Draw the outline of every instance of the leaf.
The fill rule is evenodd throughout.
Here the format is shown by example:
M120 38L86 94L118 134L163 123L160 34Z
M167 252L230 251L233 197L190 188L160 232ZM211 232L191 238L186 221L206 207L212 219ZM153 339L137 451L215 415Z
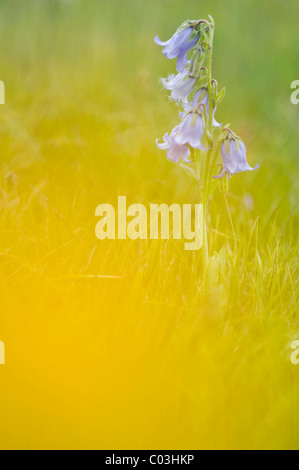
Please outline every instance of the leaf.
M212 16L210 15L208 15L209 18L212 24L215 25L215 22Z
M207 88L208 84L207 78L205 73L205 75L204 76L200 78L197 82L196 91L197 91L202 88Z
M179 166L183 168L190 179L198 185L200 185L200 180L197 174L194 169L184 164L180 163Z
M210 198L213 194L214 193L217 186L219 182L219 180L218 179L214 179L209 183L209 187L208 198Z
M224 98L226 94L226 88L224 87L217 96L216 101L217 104L219 104Z

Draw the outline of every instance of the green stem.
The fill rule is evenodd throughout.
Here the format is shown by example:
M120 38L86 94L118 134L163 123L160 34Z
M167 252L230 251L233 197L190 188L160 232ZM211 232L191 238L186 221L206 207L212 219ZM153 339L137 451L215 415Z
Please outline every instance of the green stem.
M212 26L211 31L211 39L209 47L208 60L208 84L209 104L209 122L208 129L210 134L212 135L213 125L213 103L212 76L212 63L213 45L214 33L214 29Z
M213 100L212 77L212 57L213 47L214 29L215 28L211 27L211 38L209 46L208 57L208 85L209 107L208 132L208 133L212 140L213 126ZM204 198L205 204L208 199L209 183L210 167L210 163L211 155L213 151L214 141L209 142L210 148L206 156L205 168L204 175L203 185L205 194L204 193Z
M204 200L202 201L203 207L203 255L203 260L204 272L206 272L208 264L209 256L208 240L207 231L207 204Z
M221 144L219 141L218 144L214 153L213 160L212 158L212 163L209 169L208 180L208 194L210 193L210 189L212 178L212 173L213 169L215 166L220 149Z
M210 162L214 144L213 142L209 142L210 148L207 153L206 157L204 174L203 183L202 200L203 208L203 243L204 265L204 270L206 271L208 265L209 255L208 243L207 230L207 208L209 191L210 183L209 181L211 169L210 168ZM207 66L208 70L208 84L209 106L208 133L212 138L213 128L213 100L212 77L212 55L213 49L214 27L211 27L211 40L209 45L208 58L208 62Z

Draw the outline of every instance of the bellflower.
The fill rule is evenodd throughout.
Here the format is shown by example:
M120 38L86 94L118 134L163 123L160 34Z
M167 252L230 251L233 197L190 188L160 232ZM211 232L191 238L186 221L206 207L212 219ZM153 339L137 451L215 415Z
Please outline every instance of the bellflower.
M259 165L254 168L250 167L247 161L246 156L246 148L244 144L240 141L240 150L238 150L235 140L232 139L229 144L230 146L229 152L227 155L224 141L221 147L221 154L223 162L223 172L218 176L213 177L217 179L224 177L226 173L229 175L231 175L246 171L252 171L258 169Z
M181 100L185 102L193 89L196 79L192 79L188 78L188 68L182 72L176 75L170 75L167 80L166 78L161 79L163 85L166 89L171 91L171 98L177 102Z
M209 99L208 92L201 100L200 98L202 94L204 91L204 89L199 89L195 94L193 99L191 103L187 101L183 102L184 111L186 112L190 111L195 108L200 108L202 104L206 107L207 115L208 119L209 117ZM222 126L216 121L215 116L216 108L214 108L213 113L213 126L216 127ZM181 113L180 116L182 117L185 113Z
M209 98L207 94L201 98L204 89L201 89L195 94L191 104L189 101L183 102L184 112L180 113L181 123L178 127L178 132L175 139L178 144L189 144L192 148L203 150L202 140L205 129L205 125L202 113L198 111L203 111L203 106L205 106L207 113L207 118L209 115ZM213 117L213 126L217 127L221 125ZM212 112L215 114L216 109Z
M226 88L219 89L217 80L213 78L212 65L213 44L215 31L215 22L210 15L208 20L186 20L168 42L162 42L156 35L155 42L159 45L164 47L163 52L168 59L177 59L177 68L178 74L162 79L163 86L170 92L172 99L178 103L180 122L171 132L164 135L163 142L156 141L159 149L167 150L167 158L177 163L181 159L188 163L188 173L198 186L198 194L203 207L203 274L210 273L209 260L208 225L207 212L208 202L217 186L216 182L212 184L212 178L218 161L222 156L223 168L220 174L213 177L218 180L226 175L231 175L256 169L249 166L246 157L246 149L240 138L229 129L216 121L215 114L226 93ZM222 184L222 191L226 190L227 184ZM228 182L228 177L224 182Z
M202 140L205 128L204 120L201 114L195 111L191 111L184 117L182 121L178 127L178 131L175 137L175 142L180 145L189 144L192 148L197 149L203 149Z
M177 58L177 72L183 72L186 66L188 61L187 56L188 51L196 44L199 38L199 34L191 41L189 41L193 30L191 26L186 28L180 32L176 32L172 37L172 38L165 42L161 41L157 35L155 38L155 42L159 45L164 47L163 52L167 59L172 59Z
M158 140L156 142L158 148L162 150L167 150L167 158L177 163L181 157L185 162L190 163L188 157L190 154L190 148L185 144L180 144L176 141L175 137L178 131L179 127L180 126L176 126L173 130L170 135L166 133L163 138L164 142L160 144Z

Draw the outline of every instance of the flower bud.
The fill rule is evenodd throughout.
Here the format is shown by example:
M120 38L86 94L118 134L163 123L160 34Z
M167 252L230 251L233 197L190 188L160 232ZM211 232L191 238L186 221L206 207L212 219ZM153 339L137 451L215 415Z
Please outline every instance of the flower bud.
M201 68L203 64L204 60L204 54L201 48L196 48L193 53L192 57L188 74L190 79L197 79L201 77L202 72Z

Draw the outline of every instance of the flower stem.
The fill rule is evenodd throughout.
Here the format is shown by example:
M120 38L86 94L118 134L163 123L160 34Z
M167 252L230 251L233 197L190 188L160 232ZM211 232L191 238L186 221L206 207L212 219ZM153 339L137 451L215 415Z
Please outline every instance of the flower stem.
M211 170L210 166L211 156L213 152L214 143L213 140L210 144L210 148L207 153L206 157L204 174L202 195L203 213L203 255L204 271L206 271L208 264L209 256L209 252L207 232L207 207L208 203L210 182L209 181ZM212 60L213 46L214 30L214 26L211 26L210 32L211 36L210 45L209 43L207 70L208 68L208 84L209 106L208 133L213 139L213 100L212 77Z
M212 76L212 61L213 49L214 31L214 27L212 26L210 31L211 37L208 54L208 66L207 64L208 72L208 84L209 106L209 118L208 129L210 134L212 135L213 125L213 103Z
M203 257L203 261L204 273L206 272L208 264L209 256L208 238L207 235L207 203L203 197L202 201L203 209Z

